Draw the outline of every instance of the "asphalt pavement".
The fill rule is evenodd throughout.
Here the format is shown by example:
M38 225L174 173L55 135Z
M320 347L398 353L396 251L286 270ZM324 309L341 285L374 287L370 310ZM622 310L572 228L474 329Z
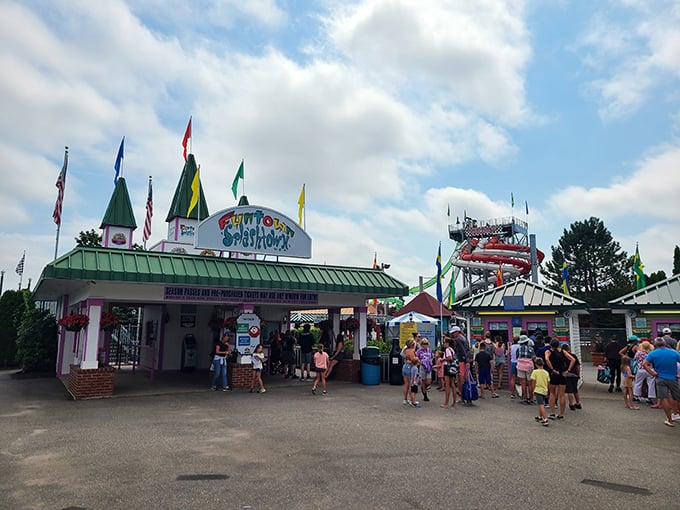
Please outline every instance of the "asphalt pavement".
M0 509L208 509L349 509L537 508L564 509L679 508L678 476L680 445L680 423L674 429L663 425L663 412L643 405L640 411L625 410L620 393L608 394L605 386L594 382L594 369L587 366L582 391L583 411L566 411L566 418L545 428L534 422L537 407L520 404L501 390L501 398L480 400L472 407L440 408L441 392L431 391L432 401L417 409L402 405L401 387L384 384L372 386L330 382L327 396L311 395L311 384L271 379L265 395L245 391L213 392L199 385L181 390L156 384L151 392L131 391L115 398L73 402L59 380L50 378L12 379L10 371L0 372Z

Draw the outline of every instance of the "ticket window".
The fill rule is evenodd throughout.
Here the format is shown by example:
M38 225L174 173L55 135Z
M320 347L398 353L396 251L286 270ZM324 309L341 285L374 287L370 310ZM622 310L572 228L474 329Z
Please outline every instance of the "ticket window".
M529 335L533 335L537 329L541 330L543 336L545 337L549 335L548 322L546 321L530 321L532 322L527 322L526 327L527 332L528 331Z
M491 322L491 321L487 323L487 329L491 334L491 338L493 342L495 340L496 336L500 336L503 341L507 342L511 342L511 333L508 322Z

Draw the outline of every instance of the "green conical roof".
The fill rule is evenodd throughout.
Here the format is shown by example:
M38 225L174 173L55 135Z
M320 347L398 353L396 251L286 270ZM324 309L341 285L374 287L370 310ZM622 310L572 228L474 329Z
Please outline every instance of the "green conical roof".
M137 227L125 179L120 177L115 188L100 226L102 229L106 226L132 227L133 229Z
M193 154L189 154L176 189L166 220L167 223L177 217L182 218L198 219L200 210L200 218L205 220L209 215L208 209L199 175L199 202L193 209L190 215L187 214L192 195L191 185L197 170L195 159Z

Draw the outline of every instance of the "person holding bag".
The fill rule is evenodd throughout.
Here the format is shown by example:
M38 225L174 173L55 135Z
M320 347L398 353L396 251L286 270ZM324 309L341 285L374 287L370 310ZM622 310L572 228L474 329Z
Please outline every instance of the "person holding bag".
M457 387L456 383L459 373L459 363L453 348L450 345L450 339L445 336L443 340L444 354L443 353L444 376L444 383L445 399L444 403L439 406L443 408L449 408L449 400L452 396L452 403L450 407L453 408L456 406L457 394Z

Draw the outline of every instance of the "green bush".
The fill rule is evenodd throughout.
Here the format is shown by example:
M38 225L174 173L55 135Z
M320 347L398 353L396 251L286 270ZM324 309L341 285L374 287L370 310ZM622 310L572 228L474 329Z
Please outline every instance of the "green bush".
M58 334L58 329L54 315L45 310L32 309L26 312L18 329L17 346L17 356L20 366L24 372L54 372L56 367Z
M18 329L26 310L34 308L34 304L30 297L30 292L26 291L19 291L9 290L4 292L0 300L0 367L15 367L19 365L17 354L17 333Z
M386 340L382 341L376 340L368 340L367 343L368 346L374 346L379 348L379 352L382 354L389 354L391 350L391 343Z

